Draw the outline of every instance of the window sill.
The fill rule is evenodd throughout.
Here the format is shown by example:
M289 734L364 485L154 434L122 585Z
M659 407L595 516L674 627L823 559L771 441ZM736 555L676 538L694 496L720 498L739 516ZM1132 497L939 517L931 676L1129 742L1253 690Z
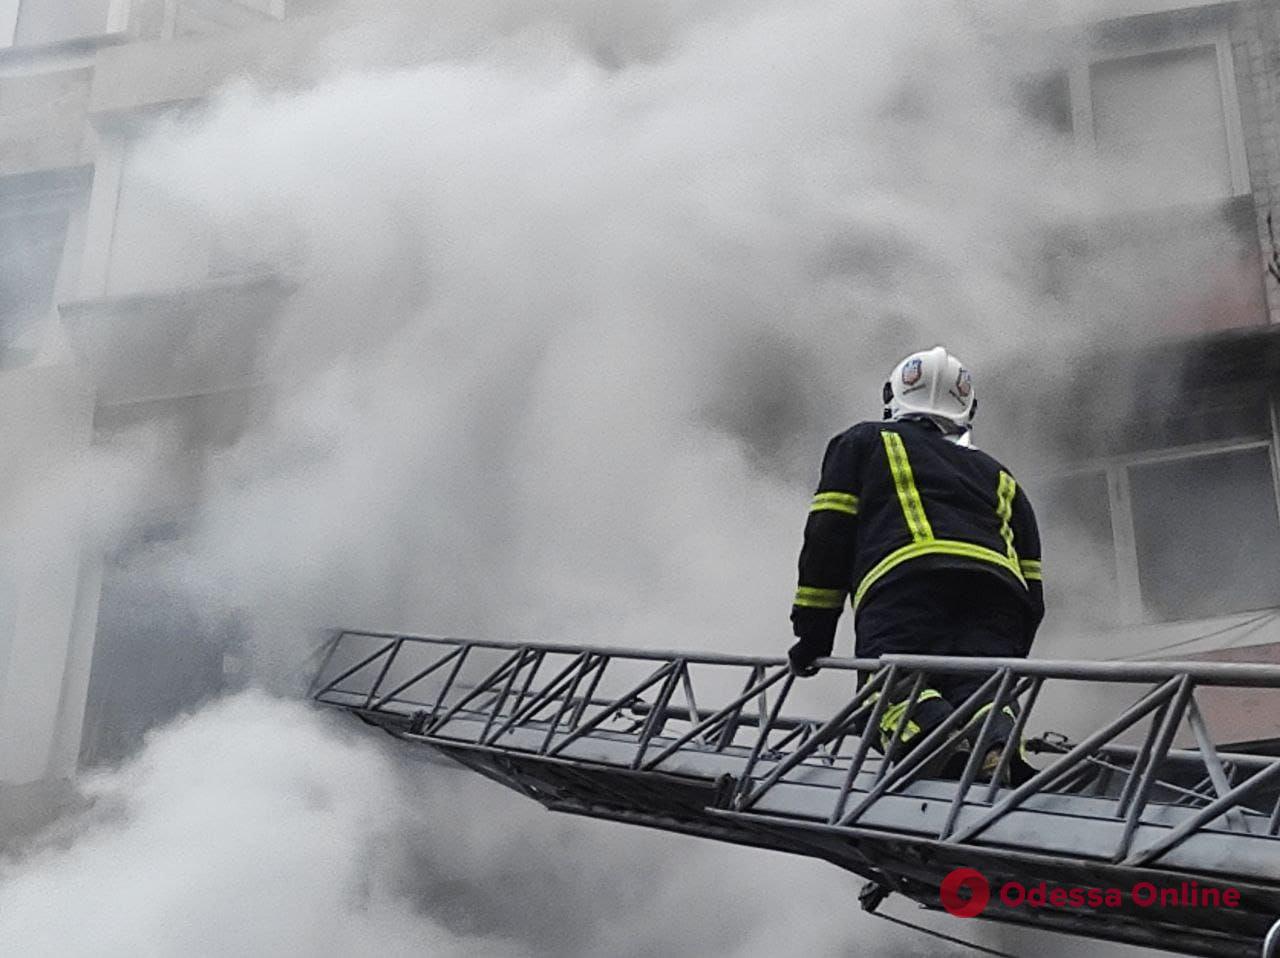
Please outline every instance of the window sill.
M0 72L9 73L24 67L39 67L50 61L63 61L81 59L89 62L99 49L128 43L133 39L127 32L113 32L72 38L48 43L0 48Z
M159 304L171 306L178 300L200 300L228 292L292 292L292 285L273 271L253 271L212 277L199 282L112 294L94 298L65 301L58 306L64 320L71 321L88 314L125 310Z

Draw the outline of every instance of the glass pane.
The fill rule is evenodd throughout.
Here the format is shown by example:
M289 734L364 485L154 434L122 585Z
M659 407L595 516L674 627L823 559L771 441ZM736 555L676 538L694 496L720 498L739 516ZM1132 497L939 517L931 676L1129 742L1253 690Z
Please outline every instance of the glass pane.
M143 562L131 563L108 560L104 571L81 745L81 762L91 765L119 762L136 748L147 731L198 705L206 698L216 694L224 687L224 656L236 646L230 624L211 626L193 601Z
M69 214L64 203L35 196L13 199L0 210L0 365L11 366L25 364L33 347L31 337L50 310L63 251Z
M1177 202L1227 197L1233 193L1216 48L1207 46L1097 63L1091 69L1094 128L1099 155L1116 181L1116 187L1145 201Z
M1142 598L1148 613L1159 619L1192 618L1280 605L1280 528L1269 456L1264 447L1129 468L1129 474Z
M1068 608L1074 619L1100 626L1114 625L1118 620L1118 598L1114 547L1107 482L1104 473L1092 472L1062 477L1042 485L1039 490L1028 490L1041 527L1046 565L1046 589L1055 608Z

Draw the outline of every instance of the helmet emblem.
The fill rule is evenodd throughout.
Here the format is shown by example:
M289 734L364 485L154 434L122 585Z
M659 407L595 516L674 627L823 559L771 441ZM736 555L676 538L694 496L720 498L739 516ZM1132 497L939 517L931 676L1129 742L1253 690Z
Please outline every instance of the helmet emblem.
M902 381L904 386L909 387L913 386L921 379L922 373L922 359L917 357L911 359L904 364L901 375Z
M956 392L959 398L964 399L968 398L972 390L971 378L968 370L961 368L958 374L955 386Z

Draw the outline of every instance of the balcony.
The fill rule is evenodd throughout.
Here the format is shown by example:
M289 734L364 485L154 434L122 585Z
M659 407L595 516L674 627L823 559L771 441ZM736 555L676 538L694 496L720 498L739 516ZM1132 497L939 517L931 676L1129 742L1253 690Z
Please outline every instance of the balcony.
M65 302L58 308L75 356L86 367L97 389L100 406L166 397L194 395L247 388L263 380L259 361L274 319L294 288L274 274L252 274L214 280L174 290Z

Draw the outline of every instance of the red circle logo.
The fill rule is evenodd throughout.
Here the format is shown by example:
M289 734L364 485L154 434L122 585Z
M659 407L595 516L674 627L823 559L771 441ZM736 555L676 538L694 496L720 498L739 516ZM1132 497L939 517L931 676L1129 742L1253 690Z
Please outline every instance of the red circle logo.
M940 897L943 908L953 916L967 918L976 917L984 911L990 899L990 887L986 878L976 869L965 867L953 869L945 878L940 887Z

